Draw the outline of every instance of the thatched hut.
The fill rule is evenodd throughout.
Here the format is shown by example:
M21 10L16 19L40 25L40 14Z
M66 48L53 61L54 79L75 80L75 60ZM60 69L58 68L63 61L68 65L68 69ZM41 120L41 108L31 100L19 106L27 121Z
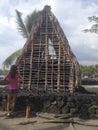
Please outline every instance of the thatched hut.
M19 73L23 76L24 80L25 81L19 85L22 86L30 88L35 88L36 90L40 90L53 92L55 91L72 92L79 86L80 82L80 71L78 62L76 58L71 49L67 39L57 19L51 11L51 10L50 6L45 6L43 10L40 13L38 18L32 28L30 35L25 44L23 48L22 53L18 59L17 58L16 65L17 63Z

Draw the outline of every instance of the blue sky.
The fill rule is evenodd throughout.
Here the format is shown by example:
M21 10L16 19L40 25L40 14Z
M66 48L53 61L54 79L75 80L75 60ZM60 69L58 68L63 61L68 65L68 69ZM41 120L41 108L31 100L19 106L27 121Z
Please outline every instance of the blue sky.
M16 9L22 12L23 13L23 17L24 19L26 15L32 12L36 9L38 10L42 10L43 9L45 5L50 5L52 11L57 18L69 42L69 46L70 45L73 52L77 58L80 64L86 65L97 64L98 64L98 34L88 33L84 33L82 30L86 28L90 28L91 24L90 22L89 24L88 17L91 16L97 16L98 18L98 1L96 0L0 0L0 68L2 68L2 64L5 59L12 53L18 49L22 48L26 41L20 34L17 29L15 9Z

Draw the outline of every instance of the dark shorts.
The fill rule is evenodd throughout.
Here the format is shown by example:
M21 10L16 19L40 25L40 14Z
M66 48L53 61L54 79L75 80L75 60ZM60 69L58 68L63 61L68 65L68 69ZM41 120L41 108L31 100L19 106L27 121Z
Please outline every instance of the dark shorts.
M18 90L17 89L13 90L15 89L11 90L7 89L7 93L10 94L17 94L18 92Z

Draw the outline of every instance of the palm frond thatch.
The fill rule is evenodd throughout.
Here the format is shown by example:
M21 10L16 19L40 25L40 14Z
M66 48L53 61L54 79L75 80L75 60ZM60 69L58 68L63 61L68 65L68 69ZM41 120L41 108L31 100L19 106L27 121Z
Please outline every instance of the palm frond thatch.
M30 33L32 28L32 24L33 26L35 22L39 15L40 11L34 10L31 14L27 15L26 20L25 18L25 23L28 33Z

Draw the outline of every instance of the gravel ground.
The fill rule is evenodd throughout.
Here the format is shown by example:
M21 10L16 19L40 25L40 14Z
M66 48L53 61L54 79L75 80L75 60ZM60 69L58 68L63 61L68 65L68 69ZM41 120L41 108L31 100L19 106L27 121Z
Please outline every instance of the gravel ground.
M62 123L58 122L53 123L49 121L53 121L54 120L50 118L46 119L38 116L34 116L30 118L26 118L25 116L18 117L20 116L12 117L6 117L4 112L0 111L0 130L28 130L26 129L31 130L98 130L98 121L97 119L95 120L96 119L92 120L82 120L75 118L72 119L76 121L74 122L78 121L78 123L64 123L64 119ZM50 115L49 113L49 117L52 117L51 113ZM43 116L43 113L42 114Z

